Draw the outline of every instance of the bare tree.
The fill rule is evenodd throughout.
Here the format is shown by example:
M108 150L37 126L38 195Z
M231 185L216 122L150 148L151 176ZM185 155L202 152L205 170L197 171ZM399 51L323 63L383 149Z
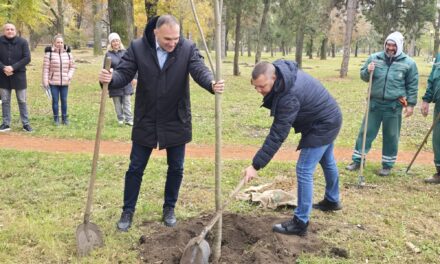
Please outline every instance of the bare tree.
M267 18L269 11L270 4L270 0L263 0L264 6L264 8L261 21L258 37L256 49L255 59L255 63L258 63L261 59L262 40L263 40L267 25Z
M340 71L340 78L344 78L347 76L350 54L351 42L352 36L352 32L354 25L355 21L355 17L357 10L357 0L348 0L347 3L346 7L347 11L347 17L345 31L344 41L343 58Z
M236 17L235 18L236 22L235 35L235 45L234 52L235 52L234 56L233 71L233 75L238 76L240 75L239 64L238 66L240 48L241 34L241 20L242 14L241 5L241 1L239 0L237 2L238 7L237 5L236 9L237 8L235 13Z

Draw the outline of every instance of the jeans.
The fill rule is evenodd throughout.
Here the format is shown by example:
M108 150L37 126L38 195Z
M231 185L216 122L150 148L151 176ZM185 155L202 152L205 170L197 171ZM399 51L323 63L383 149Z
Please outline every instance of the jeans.
M11 120L11 98L12 90L0 88L0 92L2 101L2 112L3 124L10 126ZM26 89L15 89L16 96L18 104L20 115L21 120L23 125L25 125L29 124L28 114L26 100Z
M61 99L61 112L63 117L67 117L67 102L68 90L68 86L50 85L50 87L52 95L52 108L54 117L59 115L59 99Z
M339 202L339 175L333 153L334 145L333 143L323 146L311 148L303 148L300 153L296 168L298 187L297 191L298 201L298 205L294 211L294 215L300 220L305 223L309 222L309 217L312 209L313 191L313 174L319 161L323 170L326 183L325 192L325 198L332 202Z
M150 156L152 152L152 148L146 147L133 142L130 157L130 164L125 176L124 199L123 211L128 211L134 213L140 189L143 174ZM165 187L164 202L163 207L170 207L174 208L178 198L179 191L183 177L185 149L185 144L174 147L166 148L167 154L167 165L168 163L167 177Z
M131 95L123 95L125 96L120 96L112 97L113 100L118 121L124 121L125 118L125 122L132 122L133 118L131 110Z

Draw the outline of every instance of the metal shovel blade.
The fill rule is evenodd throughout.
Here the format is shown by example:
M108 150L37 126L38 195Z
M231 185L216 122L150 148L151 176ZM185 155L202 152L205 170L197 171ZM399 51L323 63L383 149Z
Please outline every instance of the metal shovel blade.
M195 237L190 240L186 246L182 255L180 262L180 264L208 264L209 258L211 254L211 250L209 245L207 241L204 239L199 242L201 243L197 243L198 237Z
M98 247L102 247L104 244L102 237L102 234L99 228L96 224L89 222L82 224L78 226L76 231L77 247L77 252L78 256L82 257L88 255L90 251L94 248Z

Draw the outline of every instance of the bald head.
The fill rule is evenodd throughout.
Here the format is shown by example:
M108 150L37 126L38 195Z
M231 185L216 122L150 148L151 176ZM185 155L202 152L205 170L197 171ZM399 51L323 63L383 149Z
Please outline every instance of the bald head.
M10 39L15 37L16 35L16 29L14 24L10 23L6 23L3 27L3 34L6 38Z

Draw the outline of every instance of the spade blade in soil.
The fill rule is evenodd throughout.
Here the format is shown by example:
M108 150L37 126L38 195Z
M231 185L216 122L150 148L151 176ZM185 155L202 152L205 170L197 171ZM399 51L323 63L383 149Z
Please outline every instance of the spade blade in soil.
M209 245L207 241L203 239L198 243L197 244L198 238L199 237L196 237L190 240L185 248L180 261L180 264L208 264L209 258L211 254L211 250Z
M88 255L90 251L94 248L98 247L102 247L104 245L101 232L99 228L96 224L89 222L79 225L76 231L77 246L77 250L78 256L82 257Z

